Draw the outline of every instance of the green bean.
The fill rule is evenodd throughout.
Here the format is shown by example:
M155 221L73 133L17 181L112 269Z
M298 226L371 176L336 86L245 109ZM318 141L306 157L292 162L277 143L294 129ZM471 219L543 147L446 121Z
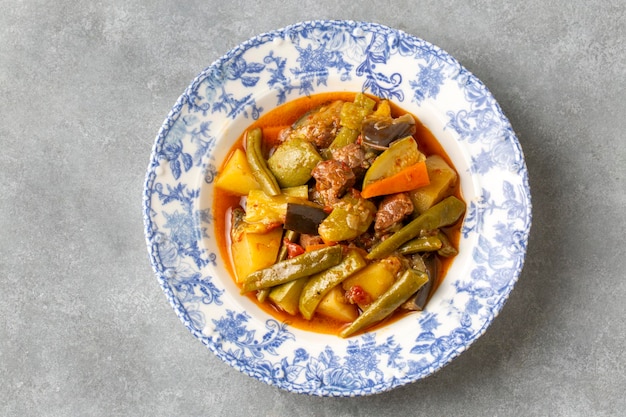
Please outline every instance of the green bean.
M265 289L258 291L268 291L270 300L281 309L292 315L296 315L299 310L299 304L300 294L309 277L303 277L274 287L271 289Z
M411 254L421 252L428 252L435 251L439 250L442 246L442 241L436 236L426 236L422 237L418 237L407 242L400 247L398 251L402 254Z
M247 160L250 166L253 175L265 193L270 196L280 195L281 191L277 181L273 174L269 169L262 153L262 132L260 128L256 128L246 132L246 138L247 146L246 150Z
M291 230L285 230L283 236L283 241L277 257L277 262L283 261L283 260L287 259L288 253L288 247L284 241L286 238L290 242L295 242L298 238L300 234L298 232Z
M332 288L339 284L355 272L364 268L367 264L361 255L355 250L351 250L343 259L341 263L324 271L314 275L310 278L304 287L300 295L299 305L299 309L304 318L308 320L312 318L314 312L320 302Z
M401 276L391 287L362 312L363 313L346 328L340 332L340 336L345 338L374 324L388 317L397 308L405 302L423 286L428 280L428 276L426 272L408 269Z
M276 262L282 261L286 259L288 255L288 246L284 243L284 239L294 242L298 237L300 233L290 230L285 230L283 237L283 241L280 248L279 252L277 256ZM270 294L271 288L265 288L257 291L256 297L259 302L264 302Z
M295 257L276 263L271 266L252 273L246 277L242 287L242 294L248 292L271 287L303 277L311 275L325 270L341 262L342 258L342 249L340 245L335 245L309 252L304 253Z
M426 230L433 230L453 224L461 217L465 210L465 204L454 196L450 196L427 210L408 224L373 248L367 256L368 259L379 259L388 255L410 240L418 236L421 231Z
M439 256L447 257L454 256L458 254L458 250L454 247L447 236L441 231L439 231L437 236L441 240L442 244L441 248L437 252Z

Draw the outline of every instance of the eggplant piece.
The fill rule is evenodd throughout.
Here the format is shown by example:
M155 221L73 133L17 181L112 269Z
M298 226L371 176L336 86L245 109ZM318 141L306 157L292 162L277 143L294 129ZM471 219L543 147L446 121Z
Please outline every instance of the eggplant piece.
M319 224L329 215L320 207L316 207L302 204L288 203L287 208L284 226L284 229L290 230L304 234L317 235Z
M376 149L383 150L387 149L392 142L396 140L404 137L413 135L416 131L415 126L415 121L411 115L406 114L395 119L385 119L381 120L376 118L366 119L363 124L362 129L362 136L363 144Z
M428 276L428 282L424 285L402 305L402 308L406 310L417 311L423 311L424 308L429 298L434 287L434 283L437 277L439 267L438 264L439 262L436 256L423 256L415 255L413 261L414 264L418 263L423 265ZM419 262L414 261L419 257Z

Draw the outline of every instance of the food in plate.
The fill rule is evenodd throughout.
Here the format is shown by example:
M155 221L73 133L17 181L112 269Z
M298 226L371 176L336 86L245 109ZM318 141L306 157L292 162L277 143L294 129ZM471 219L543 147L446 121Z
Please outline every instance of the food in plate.
M434 135L413 116L386 100L360 93L337 92L300 98L274 109L252 124L233 148L217 175L214 205L217 236L223 256L230 260L231 272L242 293L248 295L267 311L298 327L346 337L365 331L409 312L422 310L456 254L460 226L465 209L455 169Z

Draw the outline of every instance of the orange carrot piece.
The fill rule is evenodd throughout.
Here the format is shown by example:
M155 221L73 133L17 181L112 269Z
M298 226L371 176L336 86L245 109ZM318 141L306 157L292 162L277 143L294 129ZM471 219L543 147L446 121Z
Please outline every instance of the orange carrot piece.
M306 247L305 251L308 252L313 251L324 248L324 247L333 246L335 243L330 244L326 243L322 243L318 244L313 244Z
M377 196L397 193L406 191L410 191L428 185L430 182L425 160L408 167L396 174L376 181L368 185L362 190L361 194L363 198L369 198Z
M278 136L281 131L290 126L281 125L279 126L271 126L265 127L262 129L264 141L272 144L277 143L278 139Z

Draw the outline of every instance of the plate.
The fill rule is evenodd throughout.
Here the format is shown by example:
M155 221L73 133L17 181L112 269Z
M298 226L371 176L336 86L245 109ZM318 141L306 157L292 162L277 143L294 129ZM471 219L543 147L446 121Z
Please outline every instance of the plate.
M349 21L308 21L256 36L233 49L202 71L191 83L172 108L157 135L146 176L143 203L146 243L158 281L174 310L190 332L227 364L261 381L289 391L322 396L359 396L382 392L424 378L443 367L481 336L501 309L518 278L523 265L531 223L531 206L528 176L522 149L508 120L486 86L442 49L414 36L379 24ZM457 169L467 207L458 253L444 280L425 309L372 332L347 339L299 330L272 318L239 292L225 267L216 244L212 212L213 184L218 168L235 141L252 121L279 105L301 96L334 91L364 91L390 100L417 116L437 137Z

